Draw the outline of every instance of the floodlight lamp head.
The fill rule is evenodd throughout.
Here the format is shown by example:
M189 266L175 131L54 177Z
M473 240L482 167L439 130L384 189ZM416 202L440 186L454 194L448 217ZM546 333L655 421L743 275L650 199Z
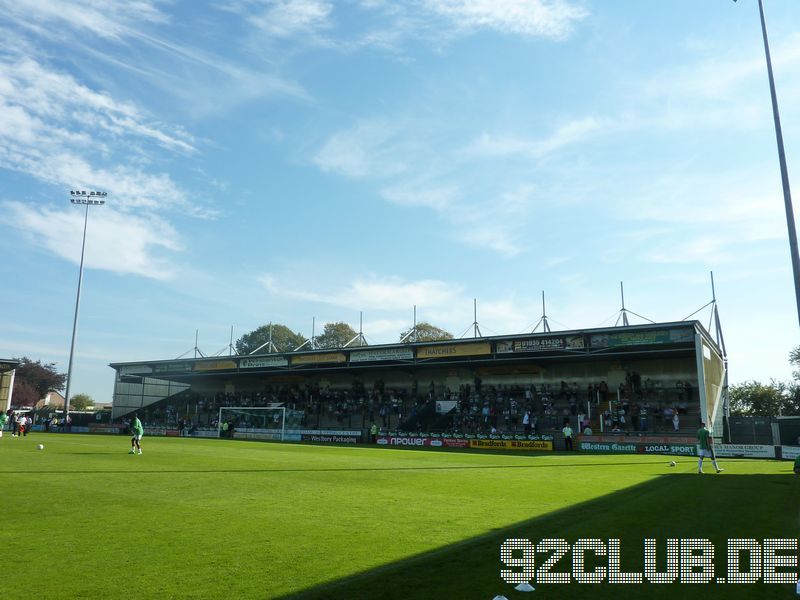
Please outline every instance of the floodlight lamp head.
M91 191L87 192L86 190L71 190L71 202L74 204L80 204L101 205L105 204L105 199L107 196L107 192Z

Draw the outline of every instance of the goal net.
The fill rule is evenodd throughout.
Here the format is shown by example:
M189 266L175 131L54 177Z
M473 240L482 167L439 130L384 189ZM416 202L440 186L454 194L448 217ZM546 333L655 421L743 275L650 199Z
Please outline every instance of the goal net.
M288 433L298 431L300 428L303 412L289 409L283 406L270 406L268 407L221 407L219 411L218 430L221 437L244 439L254 439L284 441L291 438Z

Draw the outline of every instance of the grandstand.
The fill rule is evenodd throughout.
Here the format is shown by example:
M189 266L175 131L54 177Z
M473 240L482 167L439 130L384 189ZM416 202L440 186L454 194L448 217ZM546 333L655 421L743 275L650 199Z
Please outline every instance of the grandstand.
M722 431L722 398L726 370L720 348L698 320L678 322L502 336L255 355L113 363L115 379L112 419L120 419L137 409L148 425L169 428L186 421L199 428L215 428L220 406L282 406L299 413L300 426L306 429L367 431L373 423L387 431L455 433L473 435L524 433L523 416L529 410L533 434L559 430L567 419L578 432L588 425L593 434L684 435L695 432L700 419L712 424L718 437Z

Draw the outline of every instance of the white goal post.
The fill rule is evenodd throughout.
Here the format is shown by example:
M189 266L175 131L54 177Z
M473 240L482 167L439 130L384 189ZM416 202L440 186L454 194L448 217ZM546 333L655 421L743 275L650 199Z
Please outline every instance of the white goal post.
M286 436L286 406L270 406L268 407L220 407L217 427L221 438L224 431L222 426L225 421L229 424L228 431L235 431L240 433L240 437L251 437L255 439L271 439L284 441Z

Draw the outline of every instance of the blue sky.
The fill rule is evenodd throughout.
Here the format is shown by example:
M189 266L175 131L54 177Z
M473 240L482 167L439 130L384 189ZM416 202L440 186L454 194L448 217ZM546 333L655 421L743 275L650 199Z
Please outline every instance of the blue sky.
M614 325L620 305L619 282L624 280L626 307L654 321L679 321L712 299L708 272L713 270L733 382L790 378L789 351L800 342L772 115L756 1L520 0L222 0L202 3L179 0L0 0L0 281L0 357L26 356L67 368L83 221L82 210L69 204L70 188L108 191L108 205L90 210L85 273L72 391L89 393L97 402L112 400L113 362L175 358L194 346L195 329L206 355L226 349L232 325L235 338L272 320L310 337L312 322L347 321L357 329L361 310L369 343L394 343L413 315L462 335L473 321L473 297L484 335L519 333L531 329L541 315L541 290L553 330ZM795 0L765 1L790 177L800 172L800 6ZM697 316L708 325L708 309Z

